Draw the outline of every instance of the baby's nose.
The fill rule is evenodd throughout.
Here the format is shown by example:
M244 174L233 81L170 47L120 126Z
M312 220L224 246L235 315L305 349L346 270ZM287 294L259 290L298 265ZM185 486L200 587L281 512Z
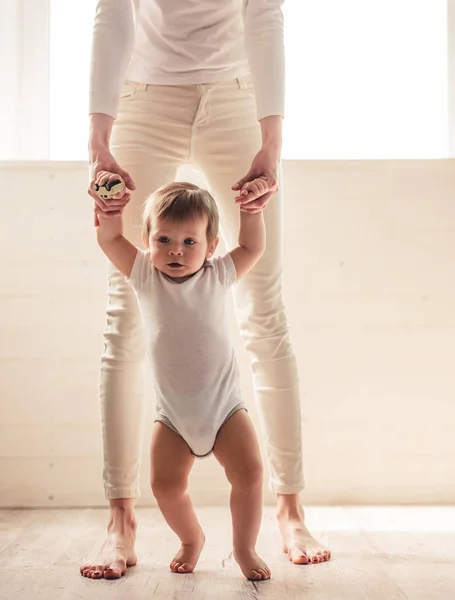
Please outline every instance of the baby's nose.
M176 245L170 249L170 254L175 255L182 255L182 248L180 245Z

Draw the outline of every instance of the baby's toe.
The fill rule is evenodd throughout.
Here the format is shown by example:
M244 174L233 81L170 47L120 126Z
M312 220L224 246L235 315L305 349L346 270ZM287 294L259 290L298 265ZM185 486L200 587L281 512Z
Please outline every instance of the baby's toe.
M251 569L248 574L248 579L251 580L256 581L262 579L262 577L259 571L255 569Z

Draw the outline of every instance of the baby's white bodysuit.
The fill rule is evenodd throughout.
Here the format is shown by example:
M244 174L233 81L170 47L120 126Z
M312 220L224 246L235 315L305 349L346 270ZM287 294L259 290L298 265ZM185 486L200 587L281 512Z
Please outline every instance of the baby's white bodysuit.
M157 400L156 419L164 423L179 434L187 443L195 456L202 457L211 453L217 433L226 420L239 409L246 409L241 397L238 369L233 347L229 335L226 313L226 305L230 289L236 282L236 270L230 254L207 260L201 269L190 278L180 283L167 277L152 265L149 253L138 250L129 280L135 290L144 326L147 353L150 359Z

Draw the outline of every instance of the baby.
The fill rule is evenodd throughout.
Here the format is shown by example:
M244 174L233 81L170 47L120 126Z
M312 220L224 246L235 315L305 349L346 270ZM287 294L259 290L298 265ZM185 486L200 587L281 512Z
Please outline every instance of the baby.
M233 529L233 554L243 573L250 580L270 579L270 570L255 550L262 514L262 466L257 437L241 397L238 369L226 322L226 305L231 287L257 263L265 250L265 229L262 211L252 215L240 209L239 245L224 256L213 258L218 242L218 213L216 203L209 192L189 183L174 182L158 189L147 201L144 214L143 233L145 252L135 247L123 236L122 215L100 216L97 231L98 243L111 262L123 273L135 290L143 322L147 352L152 368L156 392L157 406L151 444L151 484L153 493L166 521L180 539L181 547L169 566L174 573L187 573L194 570L205 542L205 538L187 491L188 476L195 459L213 453L224 469L231 488L230 504ZM265 178L259 178L243 186L249 191L264 193L268 190ZM117 175L101 172L95 182L99 187L117 181Z

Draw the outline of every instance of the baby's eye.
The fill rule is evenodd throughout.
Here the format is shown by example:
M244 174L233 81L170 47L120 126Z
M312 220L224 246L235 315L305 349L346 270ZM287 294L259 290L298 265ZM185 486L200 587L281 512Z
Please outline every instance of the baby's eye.
M184 243L187 245L192 245L196 243L195 240L188 238L186 239L185 239Z
M166 236L162 236L158 238L158 242L163 244L169 242L169 238L165 237Z

